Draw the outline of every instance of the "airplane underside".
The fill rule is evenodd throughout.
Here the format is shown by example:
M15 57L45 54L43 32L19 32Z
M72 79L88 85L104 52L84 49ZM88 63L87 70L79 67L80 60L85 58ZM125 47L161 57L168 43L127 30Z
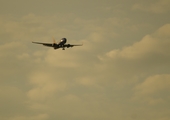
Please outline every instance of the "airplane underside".
M72 45L68 44L59 45L57 44L53 44L53 48L56 49L62 48L62 50L66 50L64 49L67 48L74 47Z
M65 49L64 45L56 45L52 48L57 49L62 48L62 50L66 50Z
M54 49L58 49L62 47L57 48L55 47L54 47ZM64 46L62 49L63 50L65 50Z

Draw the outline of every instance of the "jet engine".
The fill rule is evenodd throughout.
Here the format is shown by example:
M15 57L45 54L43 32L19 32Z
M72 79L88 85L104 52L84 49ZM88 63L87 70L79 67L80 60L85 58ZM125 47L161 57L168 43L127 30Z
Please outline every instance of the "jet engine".
M67 48L71 47L69 43L67 46Z

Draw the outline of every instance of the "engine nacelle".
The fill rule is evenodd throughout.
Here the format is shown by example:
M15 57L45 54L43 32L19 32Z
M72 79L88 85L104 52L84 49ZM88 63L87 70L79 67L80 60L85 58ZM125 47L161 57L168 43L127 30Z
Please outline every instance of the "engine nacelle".
M67 48L71 47L70 43L69 45L68 43Z
M54 43L52 45L54 49L58 49L59 48L58 44Z

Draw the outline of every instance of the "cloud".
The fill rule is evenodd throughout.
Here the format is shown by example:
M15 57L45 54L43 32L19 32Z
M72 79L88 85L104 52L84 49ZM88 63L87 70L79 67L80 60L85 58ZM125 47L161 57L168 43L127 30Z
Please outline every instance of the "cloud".
M165 25L161 27L156 31L154 35L156 35L154 36L161 38L159 37L163 38L161 37L165 38L169 38L170 36L170 31L169 33L170 29L170 24L165 24Z
M61 67L69 67L73 68L79 66L80 64L78 61L78 57L79 59L77 52L74 50L74 52L71 50L73 48L69 48L70 50L67 49L67 47L65 51L62 51L62 49L60 49L57 51L53 50L53 49L48 51L45 58L45 61L48 65L58 67L56 66ZM64 52L64 55L61 53L62 52ZM74 48L73 49L77 49L75 48ZM61 52L59 52L60 50Z
M168 0L159 0L154 3L152 3L148 5L147 3L145 4L138 4L138 3L132 6L134 7L131 9L137 10L135 9L144 11L148 12L157 13L157 14L166 13L170 10L170 1Z
M168 45L170 44L169 39L167 39L167 37L169 38L170 37L170 33L166 31L170 29L170 25L168 24L166 25L162 27L152 35L147 35L140 41L135 43L131 46L129 46L125 47L120 50L121 49L115 50L113 50L107 53L107 56L114 59L115 58L119 58L130 59L132 60L145 58L150 56L153 57L155 57L152 55L166 55L163 57L168 57L169 55L170 54L166 51L169 49ZM165 37L161 38L159 38L163 36ZM166 36L166 40L165 38Z
M97 55L100 60L100 62L97 70L101 72L102 74L102 71L109 71L105 73L105 77L102 81L102 85L107 85L109 84L104 84L104 79L106 83L114 84L114 88L123 89L125 86L135 84L139 81L143 80L143 79L149 75L158 74L162 74L167 73L168 70L169 72L169 67L170 55L168 51L170 51L169 45L170 45L169 37L170 33L169 34L166 30L170 28L169 24L167 24L157 29L153 34L147 35L144 37L139 41L129 46L126 46L119 49L114 49L102 55ZM101 77L100 74L97 76L100 76L99 79L103 77L101 73Z
M165 103L163 102L167 103L169 99L168 97L167 97L170 90L169 88L170 84L170 74L164 74L160 75L157 75L149 77L144 80L145 81L137 85L134 89L135 93L133 99L136 100L140 101L141 102L148 102L146 103L153 105L151 104Z
M169 46L170 44L169 37L170 39L170 33L166 31L170 29L170 25L168 24L166 24L151 35L146 35L141 41L137 42L130 46L126 46L121 49L117 49L111 50L112 51L106 53L106 58L102 57L98 57L102 60L107 59L107 58L118 62L120 60L130 61L135 62L140 61L141 63L141 64L145 62L146 65L151 64L158 65L165 64L169 61L170 57L170 55L168 51L170 50Z
M24 45L19 42L11 42L4 44L0 45L0 51L2 51L4 52L0 55L3 56L8 56L12 54L14 55L15 54L14 51L17 52L19 52L19 48L22 49L26 48L25 47L25 45Z
M136 59L140 59L146 56L148 56L146 55L150 53L153 54L150 52L155 52L155 50L156 50L158 46L156 45L157 43L157 41L153 39L150 35L145 36L141 41L135 43L131 46L125 47L124 48L120 50L121 49L117 50L114 50L107 53L107 56L114 59L115 58L131 59L133 60Z
M30 82L33 86L34 84L34 87L28 91L28 97L30 100L39 101L43 101L57 93L58 91L62 91L66 89L67 84L64 82L57 80L56 80L54 76L49 74L45 72L41 73L42 72L35 72L30 79Z
M23 74L21 74L21 70L22 72L27 71L27 73L30 69L29 70L30 60L30 55L28 50L27 49L26 45L22 43L17 41L12 41L14 42L10 42L3 44L0 45L0 58L1 70L0 70L2 75L1 76L1 80L5 80L6 79L10 81L11 80L17 79L15 78L17 77L21 77ZM14 73L16 77L11 77L13 76L13 75Z
M0 119L4 119L9 117L10 116L15 116L17 114L24 114L25 111L28 111L25 105L25 100L27 99L23 90L17 86L12 85L8 85L13 83L10 82L9 84L4 84L4 83L1 79L0 92L0 99L1 97L0 102L1 105L0 110L1 112Z
M136 86L134 89L134 95L132 99L136 101L137 102L143 102L152 105L162 104L166 104L169 99L168 95L167 95L169 90L170 91L169 87L168 87L170 83L169 82L170 76L169 74L165 74L163 73L168 73L167 70L169 70L169 65L170 55L168 51L170 51L169 44L170 46L170 40L169 42L170 34L169 32L170 26L169 24L165 24L165 25L161 27L152 34L148 35L144 37L139 41L129 46L126 46L120 49L114 49L106 53L102 56L99 56L99 58L102 62L101 67L104 71L111 71L113 72L109 72L107 76L111 76L110 77L109 79L113 79L108 82L116 85L120 88L122 88L126 86L134 84ZM106 81L108 79L106 78L105 78ZM146 78L144 81L142 80ZM111 75L112 73L112 78ZM123 85L122 87L120 86Z
M6 88L1 87L1 97L5 98L6 93L11 95L11 98L1 99L6 103L5 105L10 105L8 101L11 99L13 108L17 108L11 112L11 116L6 112L8 114L5 119L18 120L32 120L36 119L40 120L51 119L79 119L83 118L92 119L124 119L124 115L128 118L129 114L132 114L133 110L137 113L134 117L135 118L148 108L147 106L139 112L136 112L136 107L129 99L134 97L136 104L143 95L145 102L152 104L158 104L169 100L163 96L162 98L158 97L155 99L156 93L159 97L159 91L166 91L162 86L156 87L160 82L159 79L162 79L169 74L160 74L169 72L169 31L169 24L163 26L154 33L146 36L136 43L120 48L116 41L126 44L119 39L115 40L113 38L122 36L121 39L127 38L128 23L130 23L130 19L121 17L121 18L114 17L98 19L99 18L89 19L80 19L79 16L71 15L68 16L59 14L52 16L47 15L41 16L34 14L29 14L19 18L8 19L0 22L0 24L4 24L1 29L4 38L7 38L4 36L12 36L11 39L6 39L5 43L0 46L1 53L0 57L1 67L1 86L13 86L13 88L8 87ZM52 42L52 35L59 40L62 36L67 37L69 43L81 43L82 40L84 44L82 47L71 48L64 50L53 50L53 48L49 48L32 44L31 41L35 41ZM144 87L146 87L149 91L149 85L153 84L155 87L147 93L141 94L145 92ZM6 107L1 107L2 111ZM146 82L150 80L150 84ZM13 96L17 96L16 100ZM115 47L118 49L113 49ZM3 105L2 101L1 106Z

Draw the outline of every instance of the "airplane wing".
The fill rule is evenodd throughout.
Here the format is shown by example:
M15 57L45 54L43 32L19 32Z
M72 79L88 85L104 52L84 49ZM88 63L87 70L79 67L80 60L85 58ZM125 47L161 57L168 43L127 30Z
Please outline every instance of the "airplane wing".
M73 44L75 45L69 44L64 44L64 47L69 47L67 48L77 46L82 46L84 44Z
M31 42L37 44L41 44L45 46L52 47L53 47L53 44L49 43L45 43L37 42Z

